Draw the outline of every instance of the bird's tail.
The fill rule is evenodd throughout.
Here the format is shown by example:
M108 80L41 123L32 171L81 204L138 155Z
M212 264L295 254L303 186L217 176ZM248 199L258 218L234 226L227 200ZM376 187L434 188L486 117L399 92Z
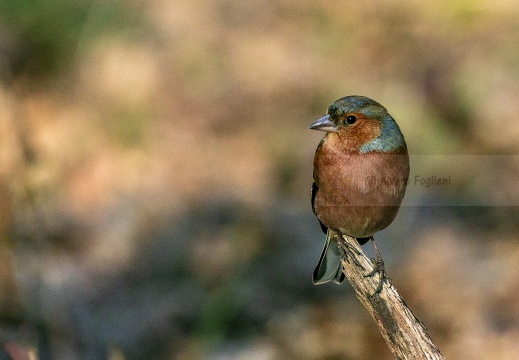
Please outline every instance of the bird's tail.
M337 234L332 230L328 229L325 244L317 266L313 274L313 284L318 285L331 281L340 284L344 281L345 277L342 270L343 270L341 259L341 255L339 251L337 243L334 241L330 244L332 237Z

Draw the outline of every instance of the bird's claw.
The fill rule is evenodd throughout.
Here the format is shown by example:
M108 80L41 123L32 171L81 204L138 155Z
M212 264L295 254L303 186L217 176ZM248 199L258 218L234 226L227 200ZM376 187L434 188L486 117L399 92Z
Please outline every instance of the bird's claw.
M342 257L345 261L349 263L349 258L351 258L355 265L359 267L363 270L365 270L365 269L360 263L354 255L354 254L359 255L362 253L358 250L352 245L347 242L342 236L338 235L337 238L338 247Z
M374 264L374 267L372 271L366 275L363 276L366 277L372 277L376 274L378 273L379 275L379 282L377 287L373 295L374 296L378 295L382 292L384 281L391 285L391 281L387 276L387 272L386 274L384 262L380 256L376 261L373 258L372 260Z

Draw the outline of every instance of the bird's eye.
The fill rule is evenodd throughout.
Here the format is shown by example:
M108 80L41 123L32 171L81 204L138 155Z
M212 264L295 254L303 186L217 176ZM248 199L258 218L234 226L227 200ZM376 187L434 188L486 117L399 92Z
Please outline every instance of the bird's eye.
M357 121L357 117L353 115L351 115L347 117L346 120L348 124L353 124Z

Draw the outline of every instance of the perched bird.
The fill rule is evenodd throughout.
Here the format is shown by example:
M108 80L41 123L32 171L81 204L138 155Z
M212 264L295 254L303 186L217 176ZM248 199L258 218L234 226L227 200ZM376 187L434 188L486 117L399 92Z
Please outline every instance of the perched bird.
M390 225L395 218L405 193L409 172L409 158L406 143L398 125L382 105L369 98L361 96L347 96L336 101L328 107L327 114L312 124L308 128L327 132L317 147L314 159L313 185L311 194L312 208L320 223L322 229L326 234L325 246L313 275L313 284L320 284L332 281L340 285L344 279L340 253L336 242L337 236L348 235L356 238L361 246L371 239L377 254L377 271L383 275L383 263L373 238L374 234Z

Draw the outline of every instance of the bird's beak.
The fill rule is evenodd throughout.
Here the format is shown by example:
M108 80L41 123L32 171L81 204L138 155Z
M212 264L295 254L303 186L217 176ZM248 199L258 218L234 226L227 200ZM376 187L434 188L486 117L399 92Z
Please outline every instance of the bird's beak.
M309 126L309 129L311 129L329 132L337 132L337 127L332 120L331 120L329 115L325 115L313 123Z

